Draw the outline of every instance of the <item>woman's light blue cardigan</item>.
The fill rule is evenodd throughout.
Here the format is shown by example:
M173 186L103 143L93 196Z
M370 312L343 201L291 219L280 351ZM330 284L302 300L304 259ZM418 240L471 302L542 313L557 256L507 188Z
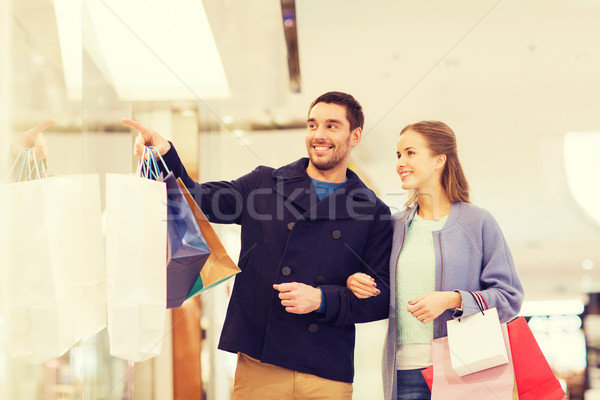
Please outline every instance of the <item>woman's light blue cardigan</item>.
M462 297L462 312L455 310L448 310L434 320L434 338L447 336L446 323L449 319L473 314L480 311L474 299L468 292L477 291L482 294L490 308L496 307L501 322L507 322L518 314L523 300L523 288L517 274L512 256L497 222L488 211L468 203L453 203L446 224L442 230L432 232L436 258L436 272L435 291L459 291ZM417 206L394 215L394 229L392 250L390 262L390 299L389 324L383 358L383 377L385 400L396 399L396 369L395 365L397 341L396 286L396 275L397 261L403 244L407 229L417 210Z

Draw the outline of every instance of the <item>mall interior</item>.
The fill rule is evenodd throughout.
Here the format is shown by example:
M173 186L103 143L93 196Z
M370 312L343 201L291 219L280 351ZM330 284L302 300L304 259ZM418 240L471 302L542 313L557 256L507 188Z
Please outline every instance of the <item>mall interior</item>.
M0 0L0 193L10 196L15 170L26 140L45 147L36 160L47 179L93 175L99 183L85 204L97 205L98 219L106 206L106 177L111 174L132 175L138 165L132 151L136 132L120 122L122 118L133 118L172 141L190 175L198 181L232 180L262 165L277 167L306 156L307 110L312 101L326 91L351 93L362 104L366 118L361 142L353 151L349 165L394 213L402 211L407 198L396 170L396 141L403 126L422 120L440 120L456 132L460 158L470 185L472 202L490 211L499 224L512 253L526 295L521 311L551 367L570 399L600 399L600 33L600 2L596 0L434 0L426 1L204 0L152 1L130 0ZM0 400L130 399L167 400L191 399L230 400L237 356L217 349L234 278L186 301L181 307L162 311L160 338L153 342L152 353L138 359L111 351L112 340L105 323L97 324L50 358L13 347L9 326L15 300L42 293L59 293L64 282L56 275L41 286L33 274L10 281L25 258L54 258L51 242L46 250L36 232L0 228L0 257L2 280L0 298ZM381 362L388 320L356 325L354 399L382 399ZM0 204L3 222L32 205L28 213L59 222L51 206L42 208L24 198L23 203ZM229 255L237 263L240 251L240 226L212 224ZM69 246L81 250L103 241L84 234ZM93 264L103 271L104 253L82 258L82 267ZM100 279L92 290L101 302L111 281ZM90 314L62 316L64 325L81 324Z

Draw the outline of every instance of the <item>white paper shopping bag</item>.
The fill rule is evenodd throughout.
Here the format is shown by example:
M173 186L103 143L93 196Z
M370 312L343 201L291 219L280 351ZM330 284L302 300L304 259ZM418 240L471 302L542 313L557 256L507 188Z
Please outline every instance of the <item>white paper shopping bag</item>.
M452 367L459 376L463 376L489 368L508 363L508 358L500 324L496 308L491 308L470 316L447 321L448 342Z
M131 175L106 174L106 251L108 327L111 355L136 362L140 362L160 354L165 328L166 302L166 217L166 191L165 184Z
M44 362L62 355L80 340L97 333L106 326L105 288L105 274L100 215L100 196L98 175L74 175L29 181L0 186L0 252L2 259L0 270L0 302L6 336L6 343L9 355L31 362Z

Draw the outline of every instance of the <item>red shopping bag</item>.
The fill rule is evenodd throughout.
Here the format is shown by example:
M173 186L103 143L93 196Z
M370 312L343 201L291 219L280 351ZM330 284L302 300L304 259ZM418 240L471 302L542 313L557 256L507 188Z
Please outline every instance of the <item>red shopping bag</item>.
M557 379L554 375L527 323L523 317L518 317L507 324L511 351L518 394L520 400L552 400L563 399L566 395Z
M433 379L433 366L430 366L430 367L423 369L421 372L430 390L432 389Z

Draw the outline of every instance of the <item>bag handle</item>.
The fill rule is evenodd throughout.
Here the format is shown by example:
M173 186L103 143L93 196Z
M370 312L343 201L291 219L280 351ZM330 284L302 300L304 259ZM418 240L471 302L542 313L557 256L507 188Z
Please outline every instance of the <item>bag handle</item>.
M148 177L146 176L145 167L145 160L144 162L147 152L147 147L144 147L141 158L138 162L136 170L136 176L143 177Z
M471 291L468 292L473 296L479 309L482 315L486 315L484 311L488 309L487 303L481 294L477 292ZM461 317L460 317L456 319L459 321L457 322L461 322ZM485 304L485 309L484 307Z
M156 151L156 154L153 150L151 153L153 159L156 166L156 170L158 171L159 170L158 167L155 154L157 155L161 162L164 167L164 168L167 173L167 174L171 172L167 165L162 156L159 152L157 148L154 146L150 146L149 148Z
M475 293L481 302L485 305L485 309L488 310L491 308L487 305L487 301L485 301L485 297L480 293L479 292L475 292Z
M145 146L142 152L142 156L138 163L136 171L136 175L143 178L156 180L159 174L158 171L158 166L155 159L152 151L150 147Z
M143 150L141 159L138 163L138 166L136 170L136 175L148 179L157 180L160 174L160 169L156 157L154 150L156 150L156 153L161 161L163 165L166 172L170 174L170 170L166 164L166 163L156 147L152 146L145 146Z
M9 171L9 176L11 176L18 164L18 168L15 175L15 181L18 182L27 181L35 179L42 179L46 177L47 173L43 161L38 162L36 157L34 148L25 148L20 151L12 165Z
M484 310L490 309L489 308L484 298L479 292L469 291L469 292L474 298L481 312L484 313Z
M29 149L25 148L20 151L17 156L8 172L9 176L10 177L17 166L18 164L18 169L17 169L15 177L15 181L19 182L21 179L22 174L26 161L27 157L26 156L29 150Z
M34 148L31 148L29 153L29 157L33 159L33 161L29 160L28 164L30 168L29 180L31 180L31 175L34 171L35 170L36 176L35 180L36 179L42 179L43 177L41 173L39 168L37 159L35 155L35 151ZM31 168L31 166L32 162L35 168L36 169Z

